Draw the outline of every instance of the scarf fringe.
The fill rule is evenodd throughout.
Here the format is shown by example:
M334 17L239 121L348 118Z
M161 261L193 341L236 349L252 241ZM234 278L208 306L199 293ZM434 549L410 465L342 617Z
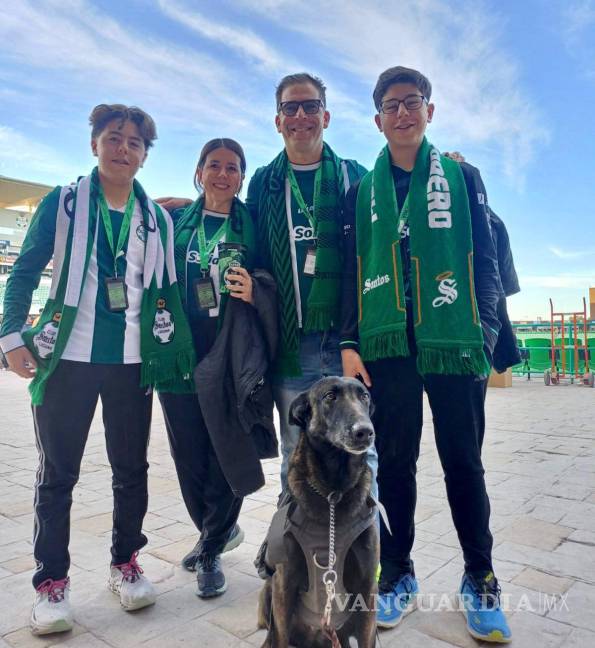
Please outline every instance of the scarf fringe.
M361 356L364 361L372 361L384 358L403 356L409 356L410 352L408 344L406 330L392 331L362 338L360 340Z
M302 331L306 334L313 332L328 331L332 326L333 322L338 321L338 313L336 308L325 306L311 306L309 303L307 307L306 320Z
M420 374L472 375L483 376L488 375L490 370L484 351L480 348L469 349L419 348L418 350L417 367Z
M174 384L178 385L187 380L191 380L195 364L195 356L192 348L180 350L175 356L169 357L153 353L148 359L144 360L141 366L141 386L156 386L161 391L167 391L159 386L163 385Z
M274 367L274 375L281 377L298 377L302 375L302 372L299 360L298 353L284 353L277 356Z
M34 406L38 406L43 404L43 402L46 386L48 376L44 373L42 374L38 371L37 375L33 379L28 388L31 398L31 404Z

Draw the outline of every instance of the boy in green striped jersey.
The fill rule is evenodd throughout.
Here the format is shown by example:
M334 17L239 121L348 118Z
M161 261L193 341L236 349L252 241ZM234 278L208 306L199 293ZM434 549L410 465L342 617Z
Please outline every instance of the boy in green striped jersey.
M114 515L109 586L128 611L155 603L155 590L136 562L137 553L147 542L141 528L147 508L147 451L152 403L151 386L180 372L189 373L195 364L191 341L176 285L171 218L147 197L135 176L157 136L154 122L148 114L136 107L100 104L90 115L92 152L98 159L97 169L74 185L55 188L39 205L7 285L0 344L11 369L24 378L30 378L35 432L40 458L35 498L34 539L35 572L32 580L37 593L30 621L34 635L69 630L74 622L69 602L69 521L73 487L77 481L86 440L99 396L102 402L107 450L113 473ZM40 274L53 256L53 276L49 299L38 324L27 332L22 331Z

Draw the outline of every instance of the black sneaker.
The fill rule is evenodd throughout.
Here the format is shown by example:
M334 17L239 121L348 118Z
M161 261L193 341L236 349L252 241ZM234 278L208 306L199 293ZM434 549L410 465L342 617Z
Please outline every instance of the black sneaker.
M228 541L223 548L221 553L225 553L234 549L244 541L245 534L238 524L236 523L229 535ZM188 571L196 571L196 563L201 550L201 541L199 540L194 547L181 561L181 566Z
M222 595L226 590L226 581L221 566L220 555L200 554L196 562L197 582L198 587L197 594L200 598L212 598Z

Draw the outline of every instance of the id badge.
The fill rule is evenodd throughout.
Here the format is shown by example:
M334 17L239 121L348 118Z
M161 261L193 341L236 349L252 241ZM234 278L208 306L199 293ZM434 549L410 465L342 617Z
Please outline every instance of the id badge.
M217 307L217 303L215 289L211 276L199 278L194 280L194 288L196 300L198 305L201 310L208 310Z
M128 308L127 287L123 277L113 277L105 279L108 307L111 312L120 312L124 311Z
M311 276L315 276L316 247L309 247L307 250L305 262L304 267L304 275Z

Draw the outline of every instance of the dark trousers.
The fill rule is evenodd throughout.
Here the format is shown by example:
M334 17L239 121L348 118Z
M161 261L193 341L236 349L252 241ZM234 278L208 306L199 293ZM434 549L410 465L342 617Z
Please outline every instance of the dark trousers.
M147 453L153 396L140 387L140 365L119 365L95 364L62 360L48 381L43 405L33 407L36 440L40 459L35 491L34 554L37 567L33 577L35 588L47 578L56 580L64 578L69 570L70 513L73 487L78 481L81 461L99 396L102 402L107 452L111 467L114 504L112 542L112 565L127 562L133 553L148 543L142 532L142 524L148 505L147 482Z
M380 500L386 509L392 533L381 523L381 559L383 579L394 581L404 573L414 573L410 554L414 540L414 518L416 502L416 463L419 456L423 417L423 390L427 393L433 416L435 440L445 477L447 495L454 523L463 550L466 572L491 571L492 536L489 529L490 503L487 495L481 458L481 443L485 426L484 411L484 380L471 376L428 375L423 378L417 373L415 356L370 362L367 366L373 383L372 394L375 406L374 420L379 461L378 479Z
M210 439L200 408L197 396L193 394L181 394L161 393L159 396L163 409L172 457L174 461L183 498L190 516L200 533L200 552L206 554L220 554L238 519L243 499L234 495L223 473Z

